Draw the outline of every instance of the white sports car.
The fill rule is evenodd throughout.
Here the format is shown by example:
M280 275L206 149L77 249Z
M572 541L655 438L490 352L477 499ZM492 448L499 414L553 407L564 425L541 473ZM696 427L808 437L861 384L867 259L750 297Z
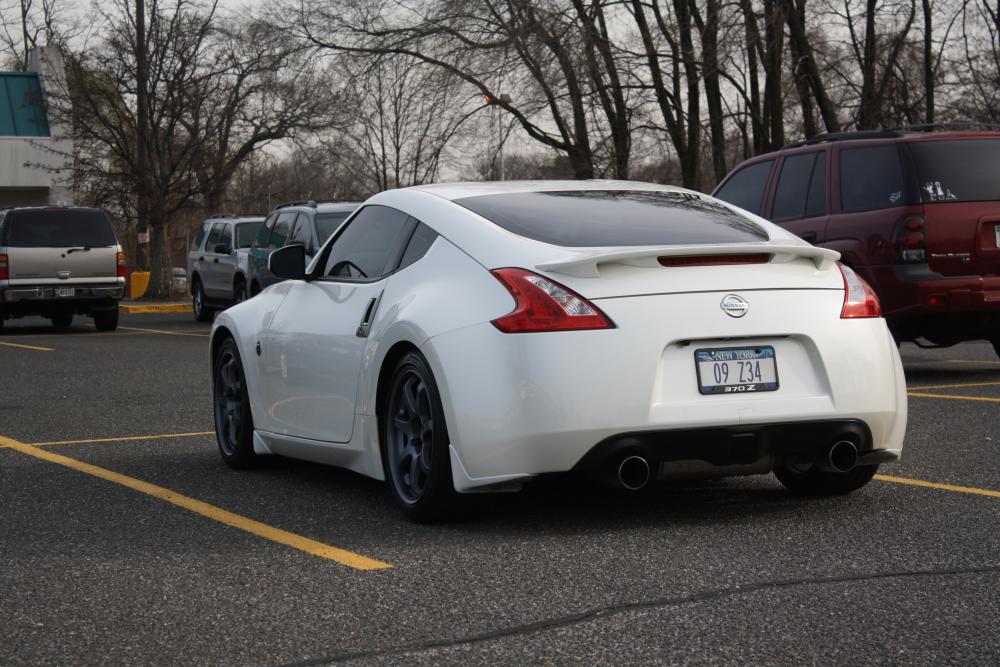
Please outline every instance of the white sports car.
M387 482L397 502L415 520L435 519L455 507L459 493L515 490L539 474L570 471L601 473L626 489L638 490L653 480L775 473L788 490L815 495L846 493L867 484L880 464L900 458L906 419L905 382L898 353L872 289L832 251L814 247L760 218L703 194L660 185L614 181L434 184L384 192L371 198L339 228L305 270L302 246L287 246L270 255L271 270L286 280L218 315L211 335L211 360L216 431L222 458L235 468L253 465L262 455L275 454L341 466Z

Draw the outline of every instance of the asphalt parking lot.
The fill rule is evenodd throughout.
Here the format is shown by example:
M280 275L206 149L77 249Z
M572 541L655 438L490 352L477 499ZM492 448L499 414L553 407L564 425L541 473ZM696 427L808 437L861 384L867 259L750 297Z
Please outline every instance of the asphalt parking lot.
M8 320L0 336L0 664L202 664L225 665L549 663L995 664L1000 654L1000 358L983 342L934 351L905 345L902 350L910 391L910 420L903 460L851 497L819 500L794 499L771 476L665 486L635 497L571 480L537 484L516 495L490 496L469 520L444 526L412 525L396 510L382 484L336 469L284 460L251 473L230 471L215 450L207 370L207 328L186 315L125 315L117 333L98 333L81 317L69 333L55 333L44 319Z

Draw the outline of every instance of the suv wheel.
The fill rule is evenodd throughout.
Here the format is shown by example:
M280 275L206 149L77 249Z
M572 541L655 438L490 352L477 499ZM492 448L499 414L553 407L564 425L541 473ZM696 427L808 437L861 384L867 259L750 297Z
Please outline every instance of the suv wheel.
M54 327L61 328L66 328L70 326L74 317L73 313L59 313L61 314L54 315L50 318Z
M100 331L113 331L118 327L119 317L119 309L117 305L111 310L94 311L93 315L95 327Z
M205 304L205 295L200 280L196 278L194 281L192 291L192 303L194 316L197 321L202 322L208 322L211 318L211 313Z

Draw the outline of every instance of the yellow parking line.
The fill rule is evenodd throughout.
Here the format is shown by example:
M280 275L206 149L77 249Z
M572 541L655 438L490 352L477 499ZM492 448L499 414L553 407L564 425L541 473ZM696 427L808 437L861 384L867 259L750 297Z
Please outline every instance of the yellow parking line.
M921 397L947 399L962 400L989 402L1000 402L1000 398L953 395L915 392L908 392L907 396L916 397Z
M959 388L986 386L993 386L1000 385L1000 381L990 381L986 382L948 384L924 386L909 387L907 391L920 391L934 389Z
M121 485L188 510L207 518L324 559L328 559L359 570L391 569L392 565L343 549L322 543L242 516L162 487L103 468L0 436L0 444L30 456L53 463Z
M125 327L121 326L118 328L128 331L147 333L152 333L166 335L198 337L208 337L210 333L197 333L185 331L175 331L144 328L132 327Z
M4 346L16 348L47 352L48 351L55 351L55 348L36 346L23 344L4 342L0 342L0 346Z
M108 438L55 441L27 443L31 446L39 447L43 446L66 445L98 443L108 443L122 441L158 440L163 439L202 436L215 435L214 431L162 434Z
M921 487L977 495L1000 498L1000 491L932 482L908 478L884 475L875 475L874 479L886 482Z

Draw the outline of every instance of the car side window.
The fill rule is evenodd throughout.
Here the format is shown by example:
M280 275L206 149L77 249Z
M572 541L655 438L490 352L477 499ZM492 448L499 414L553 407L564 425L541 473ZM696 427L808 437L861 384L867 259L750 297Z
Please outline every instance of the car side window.
M194 241L191 249L196 251L202 248L202 244L208 234L211 224L207 223L204 223L199 230Z
M371 205L365 207L354 216L329 247L324 265L323 277L340 279L377 279L396 269L403 247L412 230L414 222L407 214L387 206Z
M765 160L745 167L733 174L713 196L755 214L760 213L768 180L774 160Z
M277 217L277 214L272 214L259 229L253 242L253 247L258 248L264 248L266 247L271 230Z
M275 249L283 247L286 243L290 235L292 225L295 219L296 213L292 212L286 212L279 215L271 231L267 247L270 249Z
M842 211L846 213L894 207L904 205L905 201L904 182L898 151L895 144L845 149L840 152L840 171L842 206Z
M306 249L307 253L313 252L312 236L308 216L303 214L299 214L291 235L286 245L298 243L303 245Z
M233 228L231 224L223 224L223 232L219 243L223 244L227 247L227 252L231 252L233 245Z
M399 266L399 271L407 267L414 263L423 257L436 239L438 235L434 230L422 223L417 222L417 226L407 245Z
M783 160L770 218L776 220L800 218L821 215L825 212L825 150L789 156Z
M224 223L215 223L213 226L208 238L206 245L206 252L214 252L214 248L215 244L219 243L223 233Z

